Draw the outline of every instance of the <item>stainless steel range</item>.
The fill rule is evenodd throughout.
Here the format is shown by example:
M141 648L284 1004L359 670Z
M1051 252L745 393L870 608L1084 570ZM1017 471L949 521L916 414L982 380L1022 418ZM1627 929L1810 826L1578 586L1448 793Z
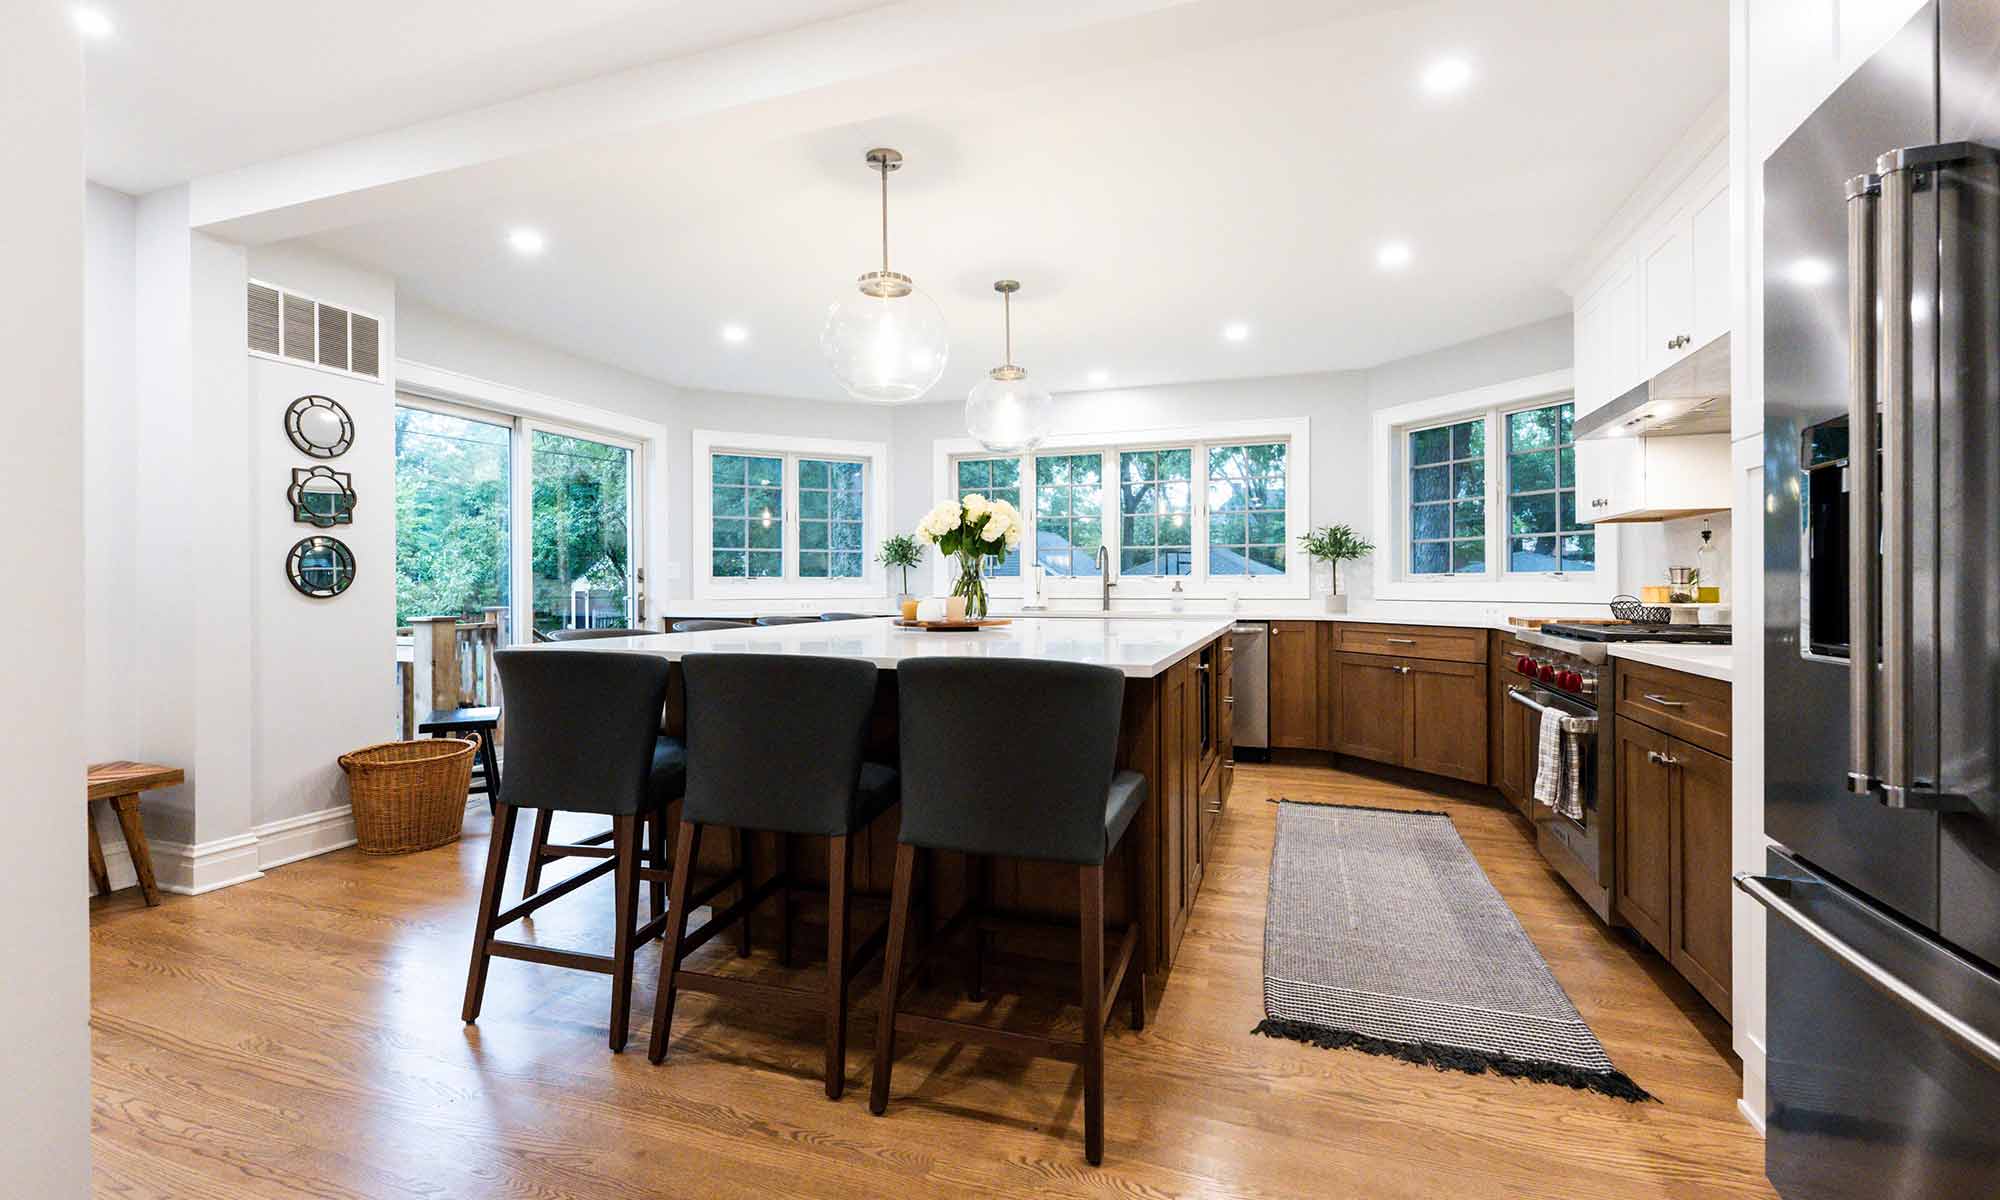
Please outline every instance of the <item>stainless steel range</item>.
M1532 710L1538 723L1547 713L1570 719L1561 724L1563 766L1578 782L1573 795L1566 793L1555 803L1532 806L1538 852L1605 922L1616 924L1613 902L1615 787L1613 722L1600 718L1600 697L1615 696L1611 643L1730 644L1731 628L1722 625L1552 624L1513 635L1535 651L1504 666L1506 701Z

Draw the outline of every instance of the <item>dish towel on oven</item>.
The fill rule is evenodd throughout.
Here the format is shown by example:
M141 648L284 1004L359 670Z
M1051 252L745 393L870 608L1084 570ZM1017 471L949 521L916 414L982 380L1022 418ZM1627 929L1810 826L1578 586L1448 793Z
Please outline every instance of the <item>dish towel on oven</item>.
M1537 766L1533 787L1533 798L1546 807L1559 808L1563 784L1563 714L1552 708L1544 707L1540 713Z

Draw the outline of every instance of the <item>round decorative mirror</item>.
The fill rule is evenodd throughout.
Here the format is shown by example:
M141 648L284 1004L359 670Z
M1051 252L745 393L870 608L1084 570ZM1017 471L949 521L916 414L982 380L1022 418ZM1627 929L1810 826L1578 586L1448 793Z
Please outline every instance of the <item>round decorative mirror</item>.
M323 395L304 395L293 401L286 409L285 423L288 436L298 450L313 457L325 459L335 458L347 451L352 444L353 426L349 413L337 402Z
M350 548L337 539L324 536L311 536L301 540L290 549L286 567L289 580L296 590L309 597L322 598L337 596L351 585L355 572L355 561Z
M349 473L335 471L322 465L309 468L293 468L288 497L293 509L295 522L327 528L342 524L351 524L356 498Z

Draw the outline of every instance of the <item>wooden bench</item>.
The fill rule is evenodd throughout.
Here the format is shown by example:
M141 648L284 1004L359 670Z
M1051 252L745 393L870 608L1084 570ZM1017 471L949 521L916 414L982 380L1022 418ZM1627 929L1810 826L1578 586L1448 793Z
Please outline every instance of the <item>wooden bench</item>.
M89 864L96 895L106 895L111 889L100 837L90 810L95 801L107 799L117 818L146 904L155 907L161 902L140 813L140 794L146 791L184 783L183 769L126 761L117 761L90 765L87 770L86 822L89 833Z

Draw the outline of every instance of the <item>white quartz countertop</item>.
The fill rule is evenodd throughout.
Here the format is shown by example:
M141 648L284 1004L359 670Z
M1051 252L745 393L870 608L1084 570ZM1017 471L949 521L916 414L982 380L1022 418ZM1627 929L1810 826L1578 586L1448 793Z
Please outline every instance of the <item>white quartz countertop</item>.
M1612 643L1608 650L1612 657L1726 682L1733 682L1733 647L1718 645L1683 645L1636 643Z
M723 630L544 643L533 647L544 652L632 651L659 654L673 661L689 653L752 653L814 655L864 659L891 670L905 659L954 656L1072 662L1114 667L1130 677L1152 677L1227 631L1232 622L1227 616L1182 614L1171 617L1016 617L1008 624L967 632L931 632L898 628L886 617Z

